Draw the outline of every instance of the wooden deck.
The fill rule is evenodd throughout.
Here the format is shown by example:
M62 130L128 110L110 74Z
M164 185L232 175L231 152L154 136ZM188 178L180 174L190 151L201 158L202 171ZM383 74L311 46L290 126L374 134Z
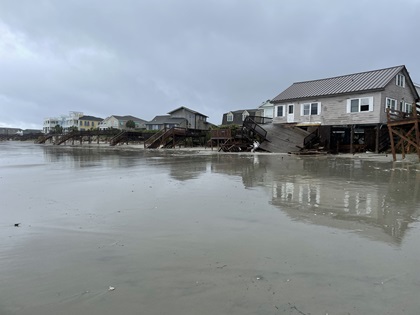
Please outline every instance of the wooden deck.
M266 151L274 153L283 153L296 152L303 147L304 142L304 138L310 133L300 128L288 125L271 123L271 124L262 125L267 132L266 137L268 141L264 141L260 146L260 148Z
M387 115L389 135L391 144L391 149L394 161L396 161L396 155L397 151L400 151L404 160L405 154L413 151L417 153L419 159L420 161L420 113L415 103L412 106L412 111L408 113L387 108Z

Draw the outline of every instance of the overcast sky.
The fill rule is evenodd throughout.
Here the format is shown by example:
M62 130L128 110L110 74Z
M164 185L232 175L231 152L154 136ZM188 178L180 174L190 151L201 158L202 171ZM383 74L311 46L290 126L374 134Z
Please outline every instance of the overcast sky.
M27 128L42 128L43 118L58 116L73 111L104 118L111 115L132 115L148 121L183 105L208 116L210 122L220 125L223 113L233 110L255 108L267 99L271 99L295 82L335 76L402 65L406 65L413 82L420 82L420 0L354 0L348 1L322 0L147 0L0 0L0 126Z

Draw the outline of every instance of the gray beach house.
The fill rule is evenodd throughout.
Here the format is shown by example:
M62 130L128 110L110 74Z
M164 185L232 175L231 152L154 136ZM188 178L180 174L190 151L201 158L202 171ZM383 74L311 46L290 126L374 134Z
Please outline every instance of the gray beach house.
M274 107L274 114L273 123L286 124L297 126L318 134L323 145L329 149L339 149L352 143L363 144L363 150L381 151L382 138L388 137L386 108L390 108L404 112L411 112L412 108L419 99L419 95L405 65L317 80L294 83L271 100Z

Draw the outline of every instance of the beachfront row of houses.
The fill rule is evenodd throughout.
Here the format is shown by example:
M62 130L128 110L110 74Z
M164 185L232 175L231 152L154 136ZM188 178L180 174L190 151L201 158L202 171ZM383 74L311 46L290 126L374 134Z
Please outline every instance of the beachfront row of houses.
M349 144L353 141L365 144L373 150L378 151L382 137L388 137L387 122L387 109L400 112L402 114L416 112L420 107L420 85L413 82L407 68L403 65L388 68L316 80L294 83L272 99L265 102L256 109L247 109L231 111L223 115L223 124L240 124L248 115L268 117L272 118L273 123L302 128L310 132L316 132L323 146L333 150L338 144Z
M348 143L350 138L361 143L369 143L378 150L378 144L382 135L386 134L387 114L387 109L410 113L415 109L416 102L420 106L420 85L416 85L412 80L406 66L402 65L388 68L316 80L294 83L275 97L264 102L258 108L233 110L223 114L222 125L228 125L232 124L241 125L247 116L256 116L272 118L272 123L298 127L310 132L317 131L320 138L327 147L332 143ZM128 120L135 122L135 127L150 130L157 130L173 127L182 127L203 130L208 130L212 126L207 121L207 116L185 107L180 107L165 115L157 116L149 122L132 116L111 116L104 119L90 116L86 116L82 113L72 112L67 116L59 118L48 118L44 121L43 132L47 133L58 124L67 130L73 126L80 130L86 130L94 128L106 129L111 128L125 129Z
M365 124L386 123L386 108L407 112L411 112L413 103L419 103L420 85L413 83L405 66L398 66L389 68L317 80L294 83L275 97L262 103L259 107L252 109L242 109L228 112L223 115L222 125L241 124L247 116L260 116L273 118L274 123L287 123L302 126Z
M210 129L211 125L207 120L207 116L183 106L171 111L166 115L155 116L150 122L143 119L129 115L122 116L116 115L112 115L104 119L97 117L85 115L81 112L70 112L69 115L63 115L59 117L49 117L44 119L43 126L43 133L48 133L54 131L57 125L62 128L64 132L76 129L80 131L92 130L98 128L101 130L112 128L123 130L131 128L149 130L160 130L167 128L177 127L204 130ZM128 121L131 123L127 125Z

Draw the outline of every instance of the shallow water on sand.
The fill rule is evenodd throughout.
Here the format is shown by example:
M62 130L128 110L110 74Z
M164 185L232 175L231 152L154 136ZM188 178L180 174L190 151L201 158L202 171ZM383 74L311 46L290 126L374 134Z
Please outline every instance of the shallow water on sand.
M223 154L176 151L145 151L141 149L57 147L3 141L0 145L0 314L52 314L192 314L418 314L420 281L420 164L412 162L394 162L335 157L301 157L282 155Z

